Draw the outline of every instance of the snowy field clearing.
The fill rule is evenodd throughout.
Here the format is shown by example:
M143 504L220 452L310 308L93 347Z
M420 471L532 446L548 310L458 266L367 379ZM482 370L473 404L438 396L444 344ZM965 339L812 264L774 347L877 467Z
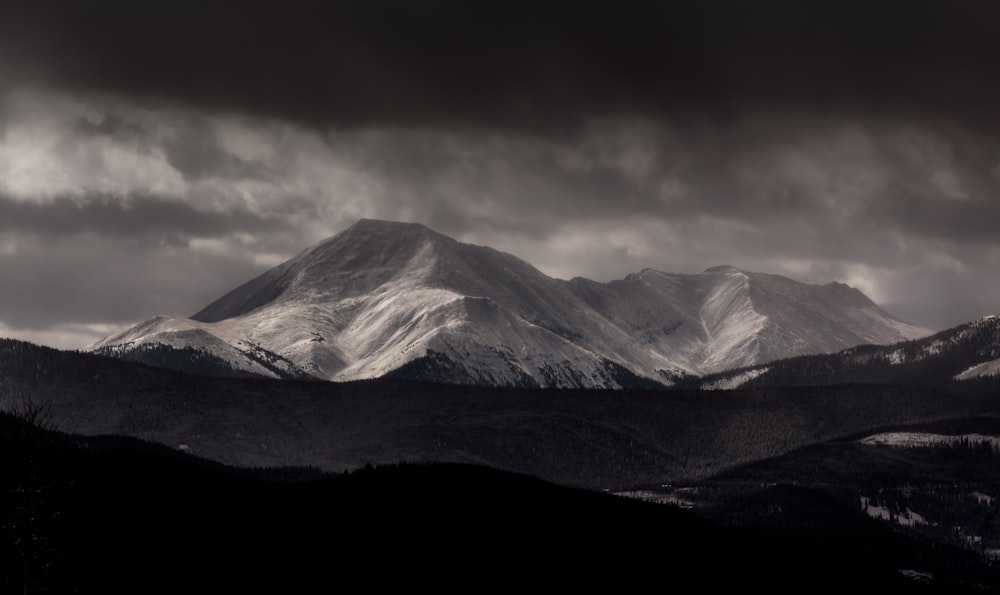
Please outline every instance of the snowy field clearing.
M967 442L971 444L980 444L986 441L995 448L1000 447L1000 436L985 435L976 433L972 434L953 435L919 432L888 432L871 435L859 441L860 443L870 445L879 445L901 447L921 447L950 446Z

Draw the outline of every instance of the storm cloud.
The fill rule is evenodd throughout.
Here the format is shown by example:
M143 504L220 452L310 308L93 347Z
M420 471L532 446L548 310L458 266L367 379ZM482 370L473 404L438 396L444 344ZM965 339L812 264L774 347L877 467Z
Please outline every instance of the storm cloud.
M810 3L618 3L290 2L279 4L163 4L42 2L0 15L0 294L0 333L76 348L122 326L155 314L188 315L236 285L364 217L421 222L449 236L515 253L553 276L609 280L646 267L690 273L723 263L811 282L845 281L910 321L941 329L1000 309L1000 135L994 112L1000 89L992 75L1000 47L1000 11L988 3Z
M976 118L993 115L1000 88L995 76L1000 8L988 1L952 2L946 0L799 2L789 0L677 2L595 1L431 0L416 3L389 0L194 2L144 3L110 0L83 3L45 0L2 9L0 31L8 69L20 76L81 91L103 91L213 109L241 109L316 125L451 124L539 127L589 119L594 112L659 114L680 109L711 110L721 114L763 109L848 109L866 113L943 112Z

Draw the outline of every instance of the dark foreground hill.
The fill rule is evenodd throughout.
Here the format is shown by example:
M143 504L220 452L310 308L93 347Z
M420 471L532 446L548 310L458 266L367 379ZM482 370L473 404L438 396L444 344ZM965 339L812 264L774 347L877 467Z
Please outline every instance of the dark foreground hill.
M467 592L484 588L612 588L618 590L657 585L681 589L792 592L935 592L876 559L830 558L805 549L798 552L774 546L752 534L737 533L672 507L552 485L530 477L466 465L402 464L364 469L345 475L319 476L308 470L257 472L230 468L132 439L75 437L41 430L7 414L0 416L3 491L0 572L3 593L192 593L331 592L351 587L378 590L398 587ZM882 538L877 525L841 535L845 549Z

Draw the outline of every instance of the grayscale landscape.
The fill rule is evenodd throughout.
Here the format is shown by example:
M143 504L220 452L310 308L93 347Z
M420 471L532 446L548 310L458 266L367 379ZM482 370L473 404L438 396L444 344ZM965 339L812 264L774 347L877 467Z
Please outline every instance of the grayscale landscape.
M102 0L85 3L40 2L0 5L0 593L201 593L328 592L340 588L630 590L660 585L708 591L990 593L1000 590L1000 81L1000 9L984 2L488 2L366 0L134 3Z

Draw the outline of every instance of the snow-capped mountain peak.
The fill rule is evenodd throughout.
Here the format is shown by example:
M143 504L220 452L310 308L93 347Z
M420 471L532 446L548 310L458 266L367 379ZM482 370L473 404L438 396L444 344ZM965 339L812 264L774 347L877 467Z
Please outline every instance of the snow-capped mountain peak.
M674 378L760 363L792 355L834 351L865 342L891 342L924 335L927 331L892 318L857 291L842 285L805 285L783 277L745 272L725 264L700 274L673 274L647 269L606 284L578 278L568 281L553 279L517 257L485 247L462 243L419 224L363 220L219 298L188 319L155 318L96 344L92 349L119 355L142 345L190 346L210 353L238 369L273 375L305 374L325 379L346 380L391 375L439 381L512 385L614 387L668 383Z

